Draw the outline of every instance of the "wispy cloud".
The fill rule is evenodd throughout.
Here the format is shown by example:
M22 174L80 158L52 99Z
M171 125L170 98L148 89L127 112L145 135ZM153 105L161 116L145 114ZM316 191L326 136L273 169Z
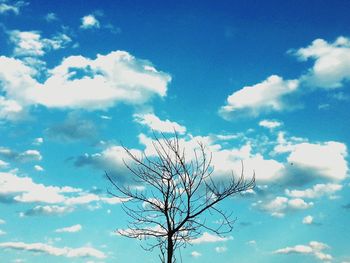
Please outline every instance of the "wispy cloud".
M82 227L80 224L75 224L77 225L73 225L69 227L65 227L61 228L55 230L55 232L60 233L75 233L81 231Z
M323 250L330 248L326 244L319 242L315 241L311 241L308 245L297 245L293 247L288 247L280 249L279 249L273 252L276 254L299 254L312 255L316 258L322 261L329 262L332 260L332 256L329 254L324 253Z
M174 133L175 131L179 133L180 134L184 134L186 131L186 127L185 127L181 125L176 122L173 122L167 119L166 120L162 120L154 114L152 113L149 113L145 114L135 114L133 115L134 119L136 122L146 126L152 130L164 133Z
M96 15L89 14L91 15L87 15L81 18L81 26L79 26L83 29L100 28L100 23L95 16Z
M69 258L90 257L98 258L99 259L103 259L107 257L105 253L101 251L91 247L85 247L75 248L65 247L61 248L52 246L44 243L35 243L13 242L4 242L0 243L0 247L10 249L26 251L37 252L48 254L54 256L61 256Z

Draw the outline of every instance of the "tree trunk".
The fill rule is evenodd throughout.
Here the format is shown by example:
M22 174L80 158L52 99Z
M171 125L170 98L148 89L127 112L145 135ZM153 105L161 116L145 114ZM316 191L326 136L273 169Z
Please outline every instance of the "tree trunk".
M167 263L173 263L173 259L174 247L172 237L172 235L168 235L168 239L167 254Z

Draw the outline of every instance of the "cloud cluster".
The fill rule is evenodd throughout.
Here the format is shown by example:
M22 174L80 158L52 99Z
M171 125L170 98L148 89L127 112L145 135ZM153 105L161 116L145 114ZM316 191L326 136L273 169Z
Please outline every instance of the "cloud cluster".
M313 67L309 69L308 73L302 76L301 75L301 80L312 87L318 87L326 89L330 89L339 88L343 86L345 82L350 80L350 39L342 36L339 36L332 44L322 39L316 39L307 47L298 49L294 54L302 61L311 60L315 61Z
M0 243L0 247L8 249L12 249L17 250L43 253L54 256L61 256L69 258L93 257L99 259L103 259L107 257L104 252L91 247L86 247L74 248L66 247L60 248L56 247L43 243L35 243L13 242L4 242Z
M293 109L292 104L287 102L298 94L306 93L319 88L329 90L343 87L350 79L350 39L346 37L340 36L334 42L330 43L323 39L316 39L309 46L295 50L290 50L289 53L294 55L301 61L305 61L310 60L314 62L311 68L309 68L306 74L302 74L299 78L290 80L285 80L281 77L276 75L272 75L265 80L257 84L250 86L246 86L234 92L228 97L225 105L220 108L219 113L224 119L231 119L242 114L254 116L257 116L263 113L284 111Z
M47 51L61 49L67 47L68 44L72 42L72 40L67 34L63 33L59 33L55 35L51 38L42 38L40 32L36 31L25 31L13 30L8 32L9 36L10 42L14 44L14 48L13 55L16 57L32 57L43 56Z
M276 254L301 254L312 255L316 258L320 260L325 262L329 262L332 260L332 256L329 254L324 253L323 250L329 248L326 244L319 242L315 241L311 241L308 245L297 245L293 247L288 247L280 249L279 249L273 252Z
M24 108L39 104L49 108L55 108L86 109L90 110L99 109L105 109L121 102L134 105L144 103L150 100L155 95L162 97L166 96L167 86L171 79L168 74L158 71L147 61L138 59L126 52L122 51L116 51L105 55L97 55L97 59L92 59L81 56L71 56L67 57L57 66L51 69L46 69L44 73L47 72L47 78L40 82L35 77L36 71L19 59L0 56L0 66L3 70L0 73L0 83L2 83L2 90L6 95L0 97L0 115L4 118L12 118L24 112ZM33 45L26 48L32 52L41 52L42 48Z
M36 203L41 203L46 205L38 205L21 214L24 216L41 215L55 215L62 214L74 211L75 206L82 205L88 205L91 203L104 203L112 205L120 203L127 200L115 197L106 197L95 194L85 192L81 189L68 186L59 187L57 186L46 186L42 184L35 183L30 177L20 177L12 173L6 173L0 172L0 201L5 202Z
M269 213L271 216L278 217L284 217L286 213L295 211L308 209L312 207L313 206L313 202L306 202L302 199L300 198L296 198L290 199L286 197L278 196L271 200L263 200L265 201L259 200L258 202L254 203L253 202L253 207L255 207L262 211Z
M38 150L30 149L26 150L22 152L18 152L6 147L0 147L0 157L5 158L6 160L22 162L29 162L38 161L42 160L42 156L40 152ZM1 163L6 166L7 164L4 162L5 163Z

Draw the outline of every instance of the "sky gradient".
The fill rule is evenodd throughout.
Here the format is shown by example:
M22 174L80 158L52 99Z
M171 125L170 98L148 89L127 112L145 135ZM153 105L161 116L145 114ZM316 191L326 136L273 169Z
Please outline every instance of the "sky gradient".
M177 255L185 262L221 262L225 263L278 262L350 262L349 242L350 188L348 157L350 114L349 108L350 52L350 1L200 1L43 1L0 1L0 262L158 262L157 251L146 252L139 246L144 242L118 236L114 230L126 228L128 218L120 207L123 200L106 194L109 185L104 176L104 170L115 176L120 183L131 184L130 175L122 162L128 158L122 145L136 152L144 151L152 157L152 134L163 133L170 137L176 129L183 146L191 152L200 140L213 155L216 178L226 178L233 171L239 173L242 159L248 179L255 170L257 185L255 189L227 200L220 206L237 218L233 232L222 237L205 232Z

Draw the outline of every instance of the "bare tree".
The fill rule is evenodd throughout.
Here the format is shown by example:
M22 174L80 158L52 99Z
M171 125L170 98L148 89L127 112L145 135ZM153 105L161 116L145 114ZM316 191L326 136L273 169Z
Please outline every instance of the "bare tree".
M150 241L144 249L151 250L157 247L160 249L160 262L176 263L175 250L184 246L199 236L202 230L208 230L218 235L224 234L232 231L234 220L224 211L218 208L217 204L229 197L251 189L255 186L255 174L249 182L245 180L244 175L243 162L240 176L236 178L233 173L229 180L219 181L213 175L214 170L211 164L212 156L203 144L198 141L198 147L194 150L189 158L176 133L174 138L167 138L163 133L161 137L154 136L153 147L156 154L148 157L144 152L139 156L125 147L124 148L132 162L123 161L125 165L132 174L136 185L143 185L143 188L120 184L117 180L106 173L108 179L114 188L108 191L114 196L126 198L130 201L123 203L123 209L131 219L127 230L117 230L121 235L131 238L146 239ZM207 213L219 215L220 219L218 224L213 227L211 222L207 223L206 219Z

